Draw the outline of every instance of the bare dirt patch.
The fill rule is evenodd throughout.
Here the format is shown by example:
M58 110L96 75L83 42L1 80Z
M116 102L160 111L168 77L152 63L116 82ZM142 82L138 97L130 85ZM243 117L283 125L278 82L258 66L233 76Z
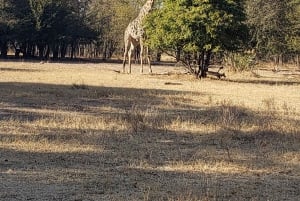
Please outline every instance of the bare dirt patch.
M76 64L9 62L0 62L0 200L8 201L13 200L300 200L300 101L300 82L296 79L289 78L292 84L286 84L286 80L278 78L277 84L273 84L271 79L249 76L236 74L221 80L195 80L186 75L182 75L183 69L167 66L153 66L154 75L139 74L139 67L134 65L132 75L117 73L121 68L121 64Z

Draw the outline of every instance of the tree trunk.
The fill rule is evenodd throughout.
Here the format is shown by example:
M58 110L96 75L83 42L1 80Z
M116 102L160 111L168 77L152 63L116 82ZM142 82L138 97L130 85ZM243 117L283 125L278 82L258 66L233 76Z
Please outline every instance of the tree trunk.
M1 51L0 49L1 52L0 57L2 58L6 58L7 56L7 48L8 50L7 42L3 42L5 43L1 44Z
M44 59L44 54L45 46L43 45L38 45L38 47L39 55L38 55L40 59Z
M113 42L114 41L110 41L109 45L110 44L109 46L108 57L110 59L115 51L115 46Z
M279 59L279 55L275 55L274 58L274 70L277 71L278 71Z
M203 78L207 77L207 74L209 65L212 52L211 50L207 50L209 51L204 51L202 61L201 69L201 73L200 77L204 77Z
M204 63L205 52L203 51L200 53L198 53L198 59L197 63L198 67L197 77L199 78L203 77L200 75L202 75L202 71Z
M176 51L176 62L179 62L180 60L181 54L181 50L179 47Z
M25 54L24 58L30 58L34 57L34 45L30 43L27 43L25 50L26 53Z
M58 44L54 44L52 47L53 59L55 59L53 60L58 59L59 53L59 45Z
M71 59L75 58L75 42L73 42L71 46Z
M206 53L206 56L204 64L205 66L205 70L207 73L208 69L209 66L212 53L211 49L210 51L209 49Z
M280 67L283 67L283 54L279 54L278 62Z
M63 60L66 56L67 48L67 44L62 44L60 50L61 54L60 52L61 56L61 57Z
M107 54L108 50L107 41L105 41L103 47L103 60L106 60L107 58Z
M48 44L46 48L45 59L47 59L48 60L50 56L50 48Z
M27 53L27 49L26 45L22 44L20 48L20 53L24 54L23 55L23 58L27 58L28 57Z
M18 46L15 50L15 58L19 58L21 51L21 50Z

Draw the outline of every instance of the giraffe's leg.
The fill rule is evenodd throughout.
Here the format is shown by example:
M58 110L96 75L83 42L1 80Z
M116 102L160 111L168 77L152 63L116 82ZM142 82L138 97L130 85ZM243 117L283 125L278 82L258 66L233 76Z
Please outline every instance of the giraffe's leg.
M149 73L151 74L152 73L152 69L150 57L148 55L147 57L149 68Z
M138 64L139 62L139 60L140 56L139 58L140 50L138 47L136 47L134 53L135 51L134 57L135 55L135 64Z
M147 54L146 52L147 56L147 59L149 67L149 72L151 75L152 71L151 62L149 53L149 49L147 46L146 50Z
M133 52L134 54L134 45L131 43L128 53L128 60L129 66L128 73L131 74L131 57Z
M140 73L143 73L143 49L144 51L143 42L141 38L140 40L140 54L141 64L141 68Z
M128 55L128 44L125 40L125 46L123 60L123 73L125 73L125 70L126 58Z

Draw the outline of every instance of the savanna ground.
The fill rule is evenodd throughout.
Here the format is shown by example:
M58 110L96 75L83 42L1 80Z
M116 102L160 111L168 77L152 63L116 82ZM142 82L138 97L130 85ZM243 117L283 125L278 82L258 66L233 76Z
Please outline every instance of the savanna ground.
M152 71L161 73L152 75L139 75L139 66L133 65L133 75L121 74L114 71L122 69L120 64L77 64L10 62L1 61L0 66L0 201L23 200L173 200L300 200L300 80L298 75L280 75L268 71L268 76L259 76L267 72L231 74L224 80L207 79L203 80L196 80L187 75L179 74L183 70L177 67L154 66Z

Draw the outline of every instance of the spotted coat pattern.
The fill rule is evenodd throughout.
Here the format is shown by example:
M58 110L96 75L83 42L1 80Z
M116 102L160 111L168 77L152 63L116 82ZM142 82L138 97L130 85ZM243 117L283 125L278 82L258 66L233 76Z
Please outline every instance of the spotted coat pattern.
M151 10L153 6L154 2L154 0L147 0L147 1L142 7L140 11L138 16L132 21L129 24L126 29L124 33L124 40L125 46L124 50L123 67L123 72L125 72L126 57L127 58L128 57L129 68L128 73L131 73L131 56L135 48L139 45L140 45L140 49L141 69L141 74L143 71L143 42L143 38L144 32L142 24L142 22L145 17ZM149 72L153 72L152 71L150 63L150 60L148 57L149 68Z

